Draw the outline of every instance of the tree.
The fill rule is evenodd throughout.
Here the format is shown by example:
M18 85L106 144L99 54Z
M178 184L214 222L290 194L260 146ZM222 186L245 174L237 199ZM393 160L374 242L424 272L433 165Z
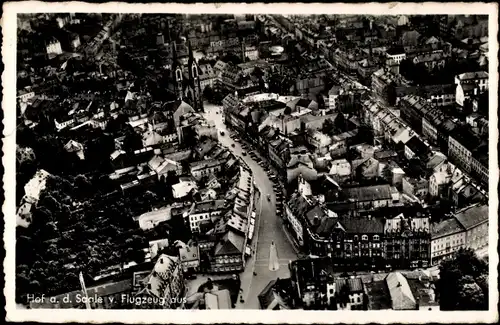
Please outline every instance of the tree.
M141 136L134 131L132 130L133 131L127 133L124 140L123 145L123 149L127 151L134 151L142 148L143 146L142 140Z
M214 92L212 88L208 85L204 88L203 92L203 96L207 101L211 102L213 100L214 96Z
M482 310L487 309L487 294L477 282L484 286L484 279L487 278L488 266L485 262L477 257L472 249L460 249L453 258L445 261L440 266L440 279L438 283L438 291L440 298L440 304L441 310Z

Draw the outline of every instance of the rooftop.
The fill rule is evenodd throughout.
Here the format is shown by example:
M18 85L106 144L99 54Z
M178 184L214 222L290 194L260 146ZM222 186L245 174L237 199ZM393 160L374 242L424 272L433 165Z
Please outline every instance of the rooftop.
M390 185L376 185L370 186L347 188L344 190L347 196L350 200L357 201L366 201L383 200L392 199L390 188Z
M488 222L488 217L489 207L486 205L476 205L464 209L459 211L455 216L456 220L460 223L461 226L467 230L471 229L483 223Z
M432 225L432 232L431 230L432 239L438 238L450 235L459 232L463 231L464 228L461 225L456 218L451 218Z
M381 218L374 218L376 217L371 218L361 217L357 218L347 217L342 217L339 221L344 228L347 233L360 234L384 234L384 220Z

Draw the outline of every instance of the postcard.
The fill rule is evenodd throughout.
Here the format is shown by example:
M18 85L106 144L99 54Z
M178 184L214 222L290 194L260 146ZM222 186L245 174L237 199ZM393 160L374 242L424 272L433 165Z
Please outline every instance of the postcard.
M23 2L3 4L3 126L5 289L7 319L11 321L121 323L443 323L497 322L498 212L497 98L498 80L498 5L482 3L424 3L306 4L296 3L156 4L59 2Z

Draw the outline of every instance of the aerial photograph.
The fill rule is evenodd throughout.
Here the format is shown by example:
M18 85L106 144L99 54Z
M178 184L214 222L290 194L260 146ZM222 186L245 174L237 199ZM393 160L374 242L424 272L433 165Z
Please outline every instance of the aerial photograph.
M489 245L489 211L489 161L489 54L488 15L336 15L113 13L18 13L16 48L16 151L15 304L16 309L154 309L217 310L221 309L358 311L387 310L410 311L477 311L489 309Z

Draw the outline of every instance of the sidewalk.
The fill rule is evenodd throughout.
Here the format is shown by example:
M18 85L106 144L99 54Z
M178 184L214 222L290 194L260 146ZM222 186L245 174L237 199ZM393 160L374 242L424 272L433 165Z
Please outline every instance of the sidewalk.
M240 278L241 282L240 289L240 295L236 303L235 309L245 309L245 304L248 298L249 293L251 285L253 278L253 274L255 270L256 255L259 233L260 223L260 219L262 212L262 199L260 190L256 189L254 197L256 201L254 205L256 208L256 215L254 232L254 236L251 245L252 256L248 258L244 271L240 273ZM259 204L257 209L257 200ZM243 298L243 302L241 302L241 297Z

